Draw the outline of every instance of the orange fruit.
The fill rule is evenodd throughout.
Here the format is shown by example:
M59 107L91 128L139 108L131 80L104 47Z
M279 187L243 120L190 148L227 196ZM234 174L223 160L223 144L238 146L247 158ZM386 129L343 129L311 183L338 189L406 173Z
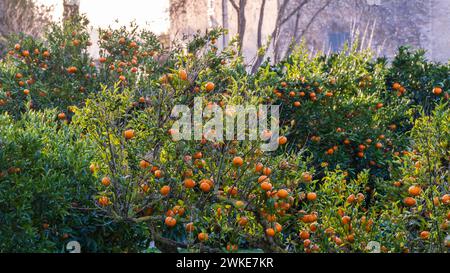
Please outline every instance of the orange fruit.
M288 140L287 139L285 136L280 136L282 137L279 137L278 141L280 145L282 145L286 144Z
M404 200L404 204L410 207L414 206L417 203L415 199L411 197L406 197Z
M180 70L178 74L179 74L179 78L183 81L186 81L188 78L187 72L184 70Z
M267 228L265 231L265 232L268 237L272 237L275 236L275 230L272 228Z
M284 189L280 189L277 193L277 195L280 199L284 199L288 197L289 194L288 191Z
M92 173L96 172L98 170L98 166L96 164L92 163L89 168L91 172Z
M377 143L375 144L377 145L375 145L377 149L379 149L383 148L383 144L379 142Z
M440 95L442 92L442 88L438 87L433 88L433 91L432 91L434 95Z
M271 174L272 172L272 170L268 167L264 167L263 170L263 174L267 176Z
M161 195L166 196L170 193L171 187L167 185L163 186L160 190Z
M234 157L232 162L235 167L239 167L243 165L243 163L244 163L242 158L240 157Z
M196 184L195 181L189 178L187 179L185 179L184 182L184 186L187 188L194 188Z
M130 139L132 139L133 138L135 134L134 135L134 130L129 129L129 130L124 131L124 137L129 140Z
M98 201L101 206L105 206L109 205L109 198L105 196L101 196L103 197L100 197Z
M211 185L209 183L205 182L201 182L200 184L200 188L203 192L208 193L210 191L211 187Z
M420 234L420 238L424 240L425 240L429 239L430 235L430 232L428 231L422 231Z
M311 174L307 172L303 172L305 173L302 173L302 178L303 182L304 182L308 183L312 181L312 177L313 178Z
M351 219L349 216L343 216L341 219L343 224L347 225L348 224L350 223Z
M30 91L29 89L24 89L23 92L25 95L29 95Z
M264 176L260 176L258 179L258 183L262 184L260 183L264 182L270 182L270 178L269 180L268 176L262 175Z
M243 216L239 218L238 223L240 226L245 226L248 222L248 218L244 216Z
M262 182L261 185L261 189L265 191L269 191L272 190L272 184L268 182Z
M278 223L273 224L275 225L275 229L277 232L281 232L282 230L282 226Z
M176 219L170 216L169 216L165 218L165 225L169 227L170 228L175 226L177 222Z
M262 163L257 163L255 166L255 172L257 173L261 173L263 169L263 167L264 167Z
M302 231L299 233L299 237L303 240L306 240L310 238L310 235L308 231Z
M154 173L155 177L158 179L162 178L163 176L164 178L164 172L161 170L156 170Z
M396 82L397 83L394 83L392 88L395 90L399 90L401 87L401 85L400 84Z
M447 194L443 195L441 199L443 203L443 204L448 205L450 204L450 194Z
M141 169L146 169L150 167L150 163L149 162L145 160L141 160L139 164L139 165Z
M209 92L213 91L215 87L214 83L210 82L207 82L205 86L205 90L208 92Z
M317 198L317 194L313 192L309 192L307 195L307 200L310 201L315 201Z
M208 234L203 232L202 232L198 234L198 237L199 241L203 242L204 241L208 240Z
M65 112L64 114L63 112L58 114L58 119L62 120L66 118Z
M105 186L109 186L111 182L110 178L108 177L103 177L101 181L101 183Z
M188 233L189 231L189 233L194 231L194 225L191 221L190 223L187 223L185 228Z
M422 190L419 186L413 185L408 188L408 193L412 196L416 196L421 195L419 194L423 191Z

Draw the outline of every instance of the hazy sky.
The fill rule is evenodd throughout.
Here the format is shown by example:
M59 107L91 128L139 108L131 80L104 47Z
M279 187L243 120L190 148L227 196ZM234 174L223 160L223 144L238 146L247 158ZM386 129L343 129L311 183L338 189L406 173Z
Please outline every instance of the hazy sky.
M156 33L166 32L168 29L170 24L168 11L169 5L169 0L80 0L80 12L87 14L92 26L95 28L100 26L105 27L109 25L115 25L114 20L119 18L119 25L123 25L135 20L141 26L145 26ZM37 0L38 3L54 6L54 18L57 19L61 17L63 8L62 5L63 0Z

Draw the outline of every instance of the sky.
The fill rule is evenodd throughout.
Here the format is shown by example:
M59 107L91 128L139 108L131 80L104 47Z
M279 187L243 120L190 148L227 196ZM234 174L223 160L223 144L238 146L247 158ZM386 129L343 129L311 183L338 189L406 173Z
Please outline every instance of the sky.
M163 33L168 31L170 24L168 11L169 7L169 0L80 0L80 12L86 14L92 25L95 29L98 27L107 27L108 25L117 26L125 25L134 20L141 26L147 28L157 34ZM63 0L36 0L36 2L46 5L54 5L54 11L53 18L56 19L61 18L63 9L62 4ZM117 19L119 20L119 25L114 22Z

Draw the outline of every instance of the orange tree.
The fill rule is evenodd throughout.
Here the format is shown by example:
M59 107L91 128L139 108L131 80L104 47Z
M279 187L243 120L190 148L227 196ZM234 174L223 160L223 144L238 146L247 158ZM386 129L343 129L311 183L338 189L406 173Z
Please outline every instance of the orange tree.
M273 85L273 93L269 101L282 104L282 122L289 130L289 139L296 139L291 143L293 150L303 146L308 149L314 158L316 168L324 165L334 168L338 166L349 171L352 176L365 169L370 169L372 174L386 178L390 175L387 171L388 164L395 152L401 151L407 144L406 138L397 133L397 129L404 124L405 98L397 97L396 93L385 89L385 76L387 69L382 62L372 62L370 52L358 52L353 49L347 49L339 53L328 56L321 55L311 56L301 47L278 66L263 68L262 72L268 69L272 70L272 76L263 79L268 85Z
M204 138L198 141L182 140L173 142L170 115L172 107L178 104L191 105L195 96L201 97L203 106L217 105L221 107L233 104L256 104L260 101L249 88L250 84L240 57L236 56L236 49L232 46L219 53L214 44L217 33L213 32L204 37L196 37L189 46L187 53L177 52L174 57L176 61L167 63L165 68L169 73L156 73L139 79L137 84L141 89L123 88L120 82L113 88L107 88L87 100L84 107L75 111L74 123L96 147L96 155L90 168L97 180L99 192L96 201L98 207L119 222L146 223L153 239L160 250L174 252L178 247L205 251L236 251L239 246L262 248L267 251L284 251L284 242L290 237L297 221L295 197L301 183L309 183L313 178L300 158L285 156L271 156L261 151L259 141L208 141ZM287 139L280 138L282 148ZM283 228L288 229L285 236L282 232Z
M66 243L75 240L82 244L82 252L140 251L144 246L148 237L146 230L138 225L111 221L110 216L94 209L92 197L96 192L95 181L88 170L93 155L91 147L72 126L63 121L55 121L56 110L27 111L18 119L6 114L0 115L0 189L0 252L64 252Z
M87 27L88 21L84 18L79 18L78 22L67 21L61 26L55 23L50 26L43 41L28 36L20 35L13 36L9 41L8 46L9 51L6 58L2 62L2 72L0 76L0 111L7 111L16 117L28 107L39 109L57 107L67 114L67 106L81 103L88 93L95 91L98 85L96 80L97 74L95 65L88 53L88 48L91 44Z

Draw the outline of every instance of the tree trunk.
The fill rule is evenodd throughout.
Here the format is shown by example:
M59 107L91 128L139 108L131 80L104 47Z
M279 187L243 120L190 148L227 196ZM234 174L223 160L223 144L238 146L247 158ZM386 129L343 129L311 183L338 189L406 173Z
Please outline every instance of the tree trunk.
M222 22L223 28L228 30L229 29L228 10L228 0L222 0ZM227 46L228 42L228 34L224 34L223 37L223 41L222 43L224 49Z
M238 26L239 44L240 52L242 52L243 45L245 33L246 25L245 9L247 2L247 0L240 0L240 3L238 11Z
M64 21L69 20L72 18L79 16L79 12L80 0L63 0L63 8L64 6L63 17Z

